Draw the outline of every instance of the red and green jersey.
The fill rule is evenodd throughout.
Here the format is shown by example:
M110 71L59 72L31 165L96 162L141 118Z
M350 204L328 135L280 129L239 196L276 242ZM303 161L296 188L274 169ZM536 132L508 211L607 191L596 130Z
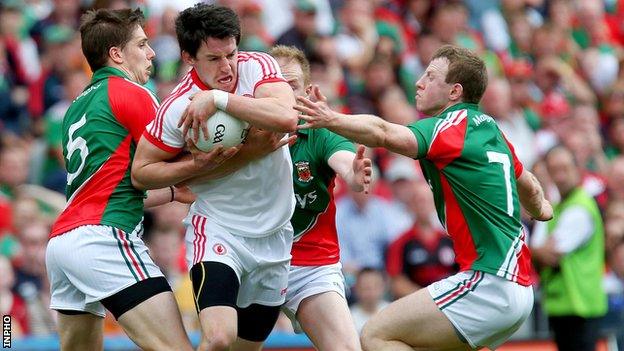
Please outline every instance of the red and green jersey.
M335 206L333 195L335 172L328 164L329 158L336 152L342 150L355 152L355 147L349 140L326 129L306 129L298 132L298 139L290 149L293 165L293 176L296 205L291 221L294 229L294 239L291 264L302 266L315 266L332 264L339 261L339 250L335 218Z
M453 240L456 260L462 270L477 270L487 272L524 285L530 285L531 260L520 218L520 206L515 182L524 168L515 155L514 149L501 132L493 118L479 111L476 104L461 103L448 108L440 115L418 121L408 126L418 140L418 154L423 172L433 191L438 217Z
M66 207L53 226L50 237L56 236L80 226L102 224L116 227L127 232L132 232L141 226L145 193L133 187L130 176L131 165L136 146L147 124L154 118L158 104L156 97L143 87L129 80L122 71L111 67L106 67L95 71L89 86L73 102L65 115L62 128L63 134L62 142L67 172L66 196L68 200Z

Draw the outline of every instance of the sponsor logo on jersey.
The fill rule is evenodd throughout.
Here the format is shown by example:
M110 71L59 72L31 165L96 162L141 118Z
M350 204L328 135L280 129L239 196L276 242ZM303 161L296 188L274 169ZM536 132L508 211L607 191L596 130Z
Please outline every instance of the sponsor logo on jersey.
M296 170L298 175L298 180L301 182L307 183L311 181L314 177L312 176L308 161L299 161L295 163Z
M473 118L473 122L478 126L482 123L484 122L488 122L495 123L494 119L491 117L487 115L483 114L480 115Z
M228 252L227 251L225 247L225 246L220 243L218 243L213 246L213 251L218 255L224 255Z

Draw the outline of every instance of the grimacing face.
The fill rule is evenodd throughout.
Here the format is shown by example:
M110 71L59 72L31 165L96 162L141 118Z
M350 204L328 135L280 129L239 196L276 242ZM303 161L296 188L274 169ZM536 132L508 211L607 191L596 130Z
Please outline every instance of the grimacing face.
M292 88L295 96L306 96L306 88L304 80L304 75L300 64L294 59L290 59L283 57L275 57L280 67L283 76L286 81Z
M203 83L212 88L230 92L234 90L237 80L238 48L234 36L221 39L210 37L205 40L201 45L194 58L187 54L183 56L186 62L194 67L198 75Z
M148 82L150 76L152 71L152 61L155 57L155 53L148 43L148 39L143 29L139 26L137 26L133 33L131 40L127 43L121 51L123 56L122 68L128 75L131 80L140 84L144 84Z
M445 109L449 102L449 95L454 85L445 82L448 71L449 61L445 58L437 58L432 60L422 76L416 83L416 106L417 110L431 116L437 115Z

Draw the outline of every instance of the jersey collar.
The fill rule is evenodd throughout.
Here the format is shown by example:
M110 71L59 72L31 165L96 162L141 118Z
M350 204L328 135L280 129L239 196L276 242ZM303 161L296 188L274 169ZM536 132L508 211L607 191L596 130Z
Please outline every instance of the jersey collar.
M444 115L449 112L460 110L462 109L479 110L479 108L478 104L470 103L458 103L447 108L442 112L438 115L440 116Z
M122 71L116 68L108 66L106 66L95 71L92 77L91 84L92 84L100 80L105 79L111 76L114 76L126 79L129 79L127 75Z

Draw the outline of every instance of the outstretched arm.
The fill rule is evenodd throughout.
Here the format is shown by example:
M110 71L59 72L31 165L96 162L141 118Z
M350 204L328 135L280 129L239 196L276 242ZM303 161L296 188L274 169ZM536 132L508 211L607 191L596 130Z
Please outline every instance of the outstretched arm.
M351 140L372 147L384 147L391 151L413 158L417 156L418 144L415 136L407 127L387 122L377 116L364 114L354 115L348 115L339 113L330 109L325 98L317 86L313 86L313 93L316 103L305 97L297 97L298 103L294 108L301 112L300 118L307 122L297 127L301 129L312 128L326 128Z
M545 199L543 190L538 180L532 173L525 169L524 169L517 181L517 188L519 196L519 199L522 205L531 215L535 220L547 221L553 218L553 210L549 201Z
M335 152L328 160L329 165L340 177L344 179L352 190L356 192L363 192L368 193L371 181L372 167L372 163L370 159L364 157L365 146L360 145L357 150L356 154L350 151L342 150Z

